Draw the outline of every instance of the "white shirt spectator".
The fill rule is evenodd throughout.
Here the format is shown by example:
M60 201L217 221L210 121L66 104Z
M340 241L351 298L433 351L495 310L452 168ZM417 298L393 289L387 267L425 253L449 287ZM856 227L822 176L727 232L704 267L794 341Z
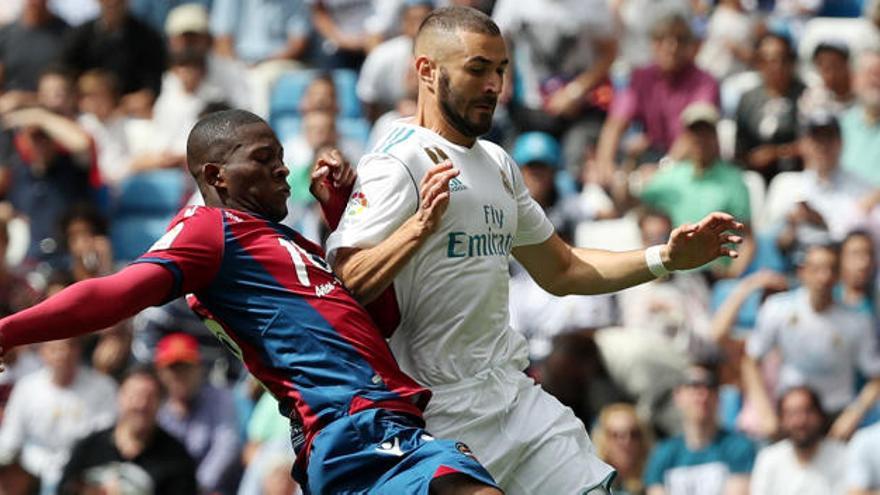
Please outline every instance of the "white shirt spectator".
M833 412L841 412L856 396L856 372L860 371L869 378L880 376L880 357L877 353L877 343L871 319L867 316L836 303L821 313L815 312L809 302L809 295L805 289L798 289L769 297L759 311L755 330L748 340L746 350L749 356L757 360L762 358L775 348L781 352L782 360L777 387L777 394L793 386L807 385L816 390L822 401L823 410Z
M742 61L736 58L729 46L734 45L747 46L752 43L754 23L747 13L724 6L719 6L711 16L707 29L706 37L702 44L696 60L697 65L711 74L719 80L733 74L747 69L747 65Z
M853 229L868 227L868 218L861 209L859 202L874 190L872 186L848 171L839 168L833 172L828 180L824 180L813 170L791 173L796 175L786 175L786 188L777 187L771 182L766 203L774 205L774 211L783 212L789 211L798 203L804 201L822 216L833 240L840 241ZM783 218L770 218L771 223L779 221Z
M522 101L527 108L537 109L544 108L541 87L548 79L560 76L570 79L593 66L598 56L593 46L596 40L614 36L613 21L606 0L536 0L525 2L518 0L499 0L492 15L513 49L512 59L516 73L522 85Z
M310 7L320 4L326 9L337 27L343 34L351 36L360 36L366 34L382 34L389 31L395 19L393 14L397 13L392 9L376 9L374 0L305 0L305 4Z
M98 166L103 182L112 186L119 183L131 173L131 154L129 148L127 129L128 118L122 117L114 117L104 123L94 115L89 113L84 113L77 119L81 126L92 136L97 150Z
M186 141L190 131L198 120L198 116L207 103L224 101L224 91L206 78L192 94L186 92L176 77L169 77L170 70L165 75L161 92L155 103L152 120L157 134L156 150L170 151L182 153L186 153Z
M880 424L876 424L858 431L850 442L847 459L846 485L849 490L880 490L880 450L878 446L880 442Z
M412 39L402 35L382 43L369 53L361 69L357 85L357 96L363 103L391 106L406 95L404 80L407 72L412 62Z
M77 440L97 430L109 427L114 422L116 411L116 384L108 377L86 367L80 367L71 385L63 388L53 384L49 370L42 369L21 379L13 389L0 430L0 464L8 464L18 456L20 464L26 471L50 484L57 483L68 460L69 452Z
M847 469L846 448L845 444L832 440L822 440L814 456L808 464L803 464L798 460L791 440L783 440L765 448L758 453L751 480L751 495L843 495L845 491L844 477Z

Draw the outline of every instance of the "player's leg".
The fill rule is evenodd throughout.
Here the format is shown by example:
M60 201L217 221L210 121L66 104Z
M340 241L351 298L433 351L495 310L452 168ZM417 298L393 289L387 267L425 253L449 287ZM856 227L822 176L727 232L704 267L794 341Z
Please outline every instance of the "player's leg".
M523 432L517 440L526 446L527 450L509 477L502 481L502 486L509 495L525 495L535 493L571 493L597 495L607 493L606 488L613 478L614 472L612 468L598 459L583 424L567 407L535 385L529 384L521 389L514 408L504 429L510 433Z
M433 479L430 484L429 491L429 495L501 495L504 493L495 487L487 485L461 473L455 473Z

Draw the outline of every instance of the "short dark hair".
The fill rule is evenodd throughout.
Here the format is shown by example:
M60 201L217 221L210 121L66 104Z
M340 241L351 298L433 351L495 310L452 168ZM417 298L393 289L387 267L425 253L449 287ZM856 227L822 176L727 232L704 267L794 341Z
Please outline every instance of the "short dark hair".
M144 377L149 379L155 383L160 393L160 396L164 398L166 391L164 386L153 366L146 364L136 364L125 370L119 382L120 387L129 380L136 377Z
M486 14L474 8L459 6L450 6L434 10L423 20L418 31L419 35L426 30L434 30L452 32L459 30L493 36L500 36L501 32L496 23Z
M82 221L88 224L91 228L94 235L106 235L108 231L108 226L106 218L92 205L88 203L77 203L66 213L62 216L61 225L62 233L65 237L67 231L71 224L77 221Z
M782 33L770 31L759 37L755 44L755 51L766 41L772 39L779 41L784 45L785 51L786 61L793 62L798 58L792 41L790 37Z
M822 405L821 399L816 391L812 388L806 385L802 385L798 386L795 386L785 389L777 401L777 414L782 415L782 406L785 400L791 395L799 392L807 394L812 407L825 419L827 419L827 414Z
M248 111L239 109L231 109L208 114L201 118L195 125L188 136L186 148L188 166L193 176L198 178L199 168L202 164L210 162L222 163L234 143L237 129L244 125L260 123L268 125L262 118Z

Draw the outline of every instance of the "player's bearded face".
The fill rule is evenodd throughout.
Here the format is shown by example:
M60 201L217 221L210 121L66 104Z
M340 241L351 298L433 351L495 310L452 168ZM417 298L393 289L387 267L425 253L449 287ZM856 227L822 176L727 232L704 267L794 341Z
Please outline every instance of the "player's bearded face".
M452 88L449 74L444 67L440 67L438 85L438 98L441 110L445 118L454 128L465 136L474 138L485 134L491 129L493 116L498 96L494 94L484 94L471 98Z

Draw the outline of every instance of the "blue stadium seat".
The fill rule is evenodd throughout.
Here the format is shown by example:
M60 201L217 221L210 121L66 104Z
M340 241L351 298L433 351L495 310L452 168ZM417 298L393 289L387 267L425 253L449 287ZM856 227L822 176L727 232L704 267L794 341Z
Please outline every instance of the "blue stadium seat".
M133 176L122 183L112 211L110 235L116 261L129 261L138 257L150 247L157 239L163 235L170 221L184 203L188 190L188 180L184 171L177 169L168 169L149 172Z

